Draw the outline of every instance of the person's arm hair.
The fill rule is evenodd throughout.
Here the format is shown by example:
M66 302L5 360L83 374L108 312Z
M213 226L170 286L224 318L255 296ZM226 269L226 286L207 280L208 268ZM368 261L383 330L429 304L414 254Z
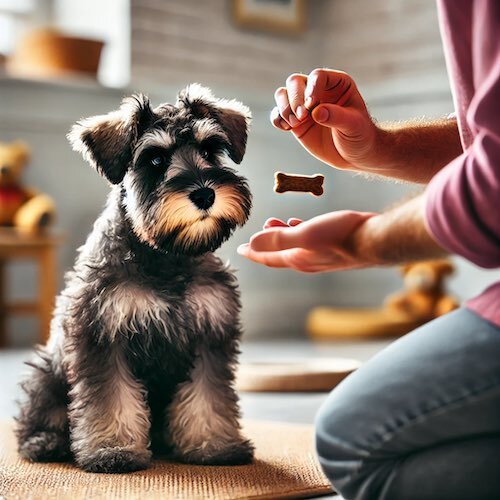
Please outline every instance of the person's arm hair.
M374 165L366 165L363 171L370 173L412 182L426 184L440 170L463 152L456 119L438 119L431 121L421 119L395 123L383 123L378 126L378 136L375 156L376 160Z
M434 240L426 226L425 217L425 195L422 194L396 207L368 219L353 232L348 243L349 250L356 261L370 263L367 265L385 266L420 260L431 259L444 256L447 252Z

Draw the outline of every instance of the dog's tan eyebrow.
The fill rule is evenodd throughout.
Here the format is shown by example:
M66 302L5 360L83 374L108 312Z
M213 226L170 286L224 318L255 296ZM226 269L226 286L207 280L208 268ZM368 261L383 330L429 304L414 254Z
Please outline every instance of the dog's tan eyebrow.
M212 119L205 119L199 120L193 125L193 133L196 141L200 143L207 139L214 137L220 138L226 141L228 141L227 135L219 125Z
M144 150L150 147L158 147L167 149L173 146L175 142L170 134L163 130L158 129L146 133L141 137L137 145L135 150L133 160L135 164Z

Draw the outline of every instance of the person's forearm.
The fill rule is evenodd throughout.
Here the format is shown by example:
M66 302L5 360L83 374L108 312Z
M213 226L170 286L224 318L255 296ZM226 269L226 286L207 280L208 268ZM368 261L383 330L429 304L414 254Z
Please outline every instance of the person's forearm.
M433 121L426 121L422 120L390 124L379 124L378 129L378 137L375 158L375 165L367 166L366 172L418 183L426 184L442 168L462 153L462 149L456 119L442 119Z
M365 221L353 234L349 243L350 250L355 259L375 265L391 265L418 260L431 259L445 255L446 251L435 242L426 228L424 209L425 199L422 194L384 213L376 215Z

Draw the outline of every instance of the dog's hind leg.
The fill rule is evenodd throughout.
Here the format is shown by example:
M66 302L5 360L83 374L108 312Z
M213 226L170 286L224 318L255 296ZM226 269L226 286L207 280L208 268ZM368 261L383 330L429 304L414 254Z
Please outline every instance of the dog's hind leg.
M85 345L76 346L70 371L72 372L69 412L71 424L71 447L78 465L89 472L115 473L134 471L146 468L151 458L149 446L150 413L146 401L146 390L132 373L120 343L95 343L87 338Z
M67 410L68 398L68 387L63 374L55 359L47 352L46 348L41 348L32 362L28 363L33 370L29 378L21 384L28 398L21 404L21 410L18 418L16 431L20 455L35 462L62 461L68 458L70 454Z
M222 344L207 346L200 346L188 381L180 384L169 410L169 432L179 458L188 463L217 465L232 465L250 463L253 457L253 446L240 432L238 398L232 386L234 376L233 372L237 350L232 340Z

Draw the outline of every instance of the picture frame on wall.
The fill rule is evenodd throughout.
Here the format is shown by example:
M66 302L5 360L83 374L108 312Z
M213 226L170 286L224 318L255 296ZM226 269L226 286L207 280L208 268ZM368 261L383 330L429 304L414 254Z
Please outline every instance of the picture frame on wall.
M233 0L233 14L236 24L242 27L247 28L285 34L295 35L303 33L306 27L306 8L305 4L306 0Z

